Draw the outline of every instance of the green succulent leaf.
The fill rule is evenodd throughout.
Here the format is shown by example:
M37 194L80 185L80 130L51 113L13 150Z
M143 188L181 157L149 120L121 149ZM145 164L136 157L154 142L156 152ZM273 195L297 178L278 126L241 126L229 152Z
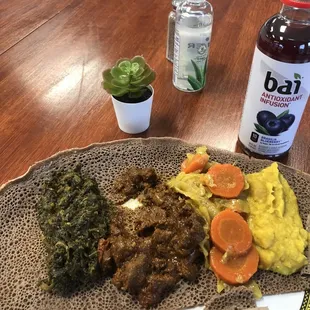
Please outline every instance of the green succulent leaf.
M108 81L112 81L113 77L111 73L111 70L110 69L106 69L108 70L103 71L102 75L104 80Z
M118 89L114 89L112 95L116 97L120 97L126 94L127 92L128 94L128 90L126 89L122 89L116 88Z
M135 81L131 81L131 84L134 85L139 85L143 87L144 87L150 84L155 80L156 76L155 72L151 71L149 74L149 75L140 77L140 79Z
M105 90L110 94L114 96L121 96L128 92L128 89L115 86L112 84L106 81L103 81L102 85Z
M145 77L146 78L142 81L141 82L141 86L146 87L154 81L156 77L156 73L155 72L151 72L149 76Z
M130 74L131 72L131 62L127 60L126 60L122 62L117 66L124 72L122 73Z
M138 63L132 63L131 65L131 69L130 74L135 75L137 75L135 74L139 71L140 67Z
M147 64L144 68L142 73L138 75L137 73L134 77L133 75L132 79L133 81L136 80L140 79L143 76L147 76L152 72L154 71L152 70Z
M140 85L139 87L135 87L131 85L128 87L128 92L139 92L141 89Z
M122 69L116 66L114 66L111 70L111 74L113 77L114 78L118 79L122 77L123 76L127 76L126 72L125 74L123 70L120 70Z
M117 90L113 92L114 93L110 95L113 95L115 97L121 97L128 93L128 90L124 89L120 90Z
M193 90L200 90L202 88L202 84L196 79L193 76L189 75L188 76L188 81L191 86L192 86Z
M139 69L136 73L134 77L137 78L142 75L145 71L145 69L141 67L139 67Z
M144 68L146 64L144 58L141 56L136 56L131 59L131 63L137 63L139 66L140 67L143 69Z
M130 61L130 59L126 58L122 58L117 61L115 66L117 66L115 67L120 66L118 65L124 61Z
M262 126L256 123L254 123L254 125L256 129L256 131L257 131L262 134L269 135L270 135L268 131Z
M111 83L106 80L105 79L102 83L102 85L103 89L104 89L110 94L111 94L111 90L113 87L113 85Z
M147 65L146 64L144 68L140 67L136 74L135 74L131 76L131 82L135 82L142 79L143 77L147 76L152 72L154 71Z
M111 82L112 85L119 87L128 87L129 85L130 80L127 76L126 79L113 79Z
M116 65L110 69L103 72L103 81L102 85L105 90L109 93L115 96L120 96L127 93L132 98L136 98L141 97L146 88L149 84L153 82L156 77L155 73L146 63L142 56L136 56L131 59L123 58L117 61Z

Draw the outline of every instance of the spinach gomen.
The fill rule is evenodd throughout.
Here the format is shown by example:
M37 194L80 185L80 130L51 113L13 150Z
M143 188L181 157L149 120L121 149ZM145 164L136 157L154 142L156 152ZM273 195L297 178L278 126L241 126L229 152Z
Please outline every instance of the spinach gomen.
M40 287L45 290L52 290L63 295L71 294L76 288L80 286L96 280L100 274L100 270L98 266L97 251L98 240L107 236L109 225L110 204L100 193L97 182L93 179L81 174L81 166L79 165L73 170L55 172L50 180L44 183L43 188L43 193L38 206L38 216L39 224L44 235L44 241L48 255L47 261L48 265L48 279L41 281Z

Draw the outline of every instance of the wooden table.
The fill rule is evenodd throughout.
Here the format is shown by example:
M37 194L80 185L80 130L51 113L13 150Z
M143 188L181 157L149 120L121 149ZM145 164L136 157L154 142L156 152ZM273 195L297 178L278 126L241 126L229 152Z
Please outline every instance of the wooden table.
M149 63L157 72L157 78L153 85L155 89L151 126L148 131L138 136L142 137L161 136L171 136L202 143L232 151L236 150L236 145L242 109L256 38L260 27L267 18L280 10L281 4L279 0L223 0L211 1L214 6L215 16L206 88L201 93L189 94L176 90L172 84L172 64L165 59L166 47L167 17L171 7L171 0L133 0L129 1L95 0L0 0L0 102L1 106L0 123L0 184L24 173L30 165L61 150L74 147L82 147L94 142L106 141L131 137L119 130L109 96L101 87L101 72L112 65L119 58L143 54ZM305 112L293 147L287 160L287 164L310 173L310 134L309 130L310 110L309 105Z

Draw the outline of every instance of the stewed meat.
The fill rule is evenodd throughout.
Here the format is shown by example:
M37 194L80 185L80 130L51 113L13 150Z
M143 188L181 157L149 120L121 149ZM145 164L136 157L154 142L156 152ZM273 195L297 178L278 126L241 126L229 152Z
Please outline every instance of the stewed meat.
M142 306L149 307L158 304L174 287L182 278L189 281L193 281L197 278L201 261L200 256L199 243L206 237L203 229L204 221L180 195L159 182L153 169L131 169L117 184L116 189L127 198L137 197L143 205L135 210L119 207L111 224L111 236L106 240L101 240L99 244L99 262L104 270L110 269L114 274L112 281L119 289L127 291L137 297Z
M146 188L155 186L159 181L158 177L155 172L154 168L148 168L140 169L133 167L127 170L122 176L115 181L114 186L115 192L121 194L124 201L128 200L129 198L134 197Z

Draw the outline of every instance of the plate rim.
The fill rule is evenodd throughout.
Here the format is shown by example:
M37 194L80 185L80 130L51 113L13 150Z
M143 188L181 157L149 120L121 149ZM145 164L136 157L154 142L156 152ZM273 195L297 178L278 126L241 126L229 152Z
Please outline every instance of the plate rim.
M268 163L270 164L275 162L267 159L258 159L247 155L243 153L234 152L216 147L211 146L205 143L193 142L189 142L184 139L166 136L167 137L159 137L137 138L130 138L120 139L102 142L95 142L87 145L83 147L75 147L59 151L46 158L35 162L31 165L29 167L25 173L15 178L11 179L0 185L0 194L7 190L11 186L25 179L29 175L37 168L41 166L66 154L70 154L76 152L81 152L97 147L122 143L129 143L132 141L140 141L141 144L148 143L154 140L161 141L171 141L180 142L189 146L193 147L202 145L206 146L208 150L215 151L219 151L225 154L233 154L237 156L248 160L253 162L260 163ZM308 179L310 183L310 174L303 171L281 163L277 162L279 166L287 170L294 174L300 174Z

